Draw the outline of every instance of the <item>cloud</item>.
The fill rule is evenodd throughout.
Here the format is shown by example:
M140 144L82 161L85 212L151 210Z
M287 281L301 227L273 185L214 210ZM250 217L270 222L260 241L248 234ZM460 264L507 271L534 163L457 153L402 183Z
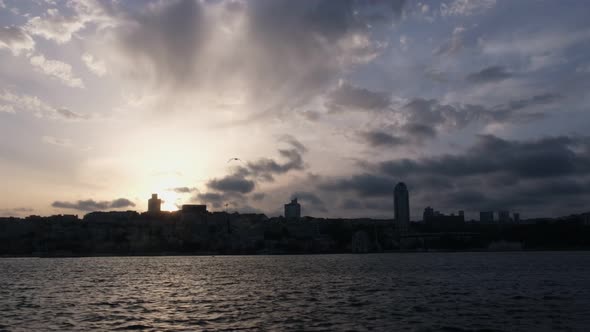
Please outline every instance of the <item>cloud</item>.
M311 210L321 211L322 212L326 212L327 210L324 203L315 193L304 191L297 191L299 192L295 192L291 195L291 199L297 199L303 203L309 204L311 208Z
M316 190L323 192L322 199L329 202L339 202L340 207L349 211L391 211L391 197L395 183L401 181L407 183L410 190L412 214L419 214L423 208L429 205L444 211L465 210L471 212L490 210L507 210L524 212L527 216L551 216L583 210L590 195L590 136L566 136L546 137L533 140L509 140L490 135L478 136L478 141L466 150L427 157L411 158L402 158L372 163L361 163L362 172L346 176L319 178L314 182Z
M389 107L391 103L389 95L385 93L371 91L367 89L354 86L347 83L343 83L329 93L327 97L326 105L329 110L334 111L345 110L378 111L385 110Z
M51 136L42 136L42 141L47 144L54 145L62 147L72 147L73 145L72 141L70 139L64 138L59 138Z
M483 69L477 72L469 74L467 77L467 80L472 83L483 83L496 82L504 80L513 77L513 73L508 72L505 67L501 66L491 66Z
M370 174L359 174L361 175L356 175L346 178L330 178L322 180L319 184L318 188L325 191L332 191L336 192L351 191L362 197L371 197L392 195L393 193L394 184L395 184L391 178L385 176L381 176Z
M385 132L378 130L373 131L369 131L361 133L361 137L372 147L395 146L399 146L407 142L404 139Z
M371 32L379 26L386 27L400 17L406 1L383 1L379 2L319 0L309 1L295 1L285 0L241 2L236 1L226 2L192 1L185 0L162 2L120 15L122 22L112 29L117 42L115 50L117 71L146 85L161 96L180 102L185 95L194 96L196 90L206 100L225 99L217 92L223 89L225 95L239 95L239 109L256 110L264 114L275 113L300 108L310 100L322 95L348 68L371 61L384 49L384 43L377 41Z
M473 15L480 14L492 8L496 5L496 0L454 0L449 4L443 3L440 7L440 11L442 16L469 16Z
M19 27L10 26L8 27L0 27L0 49L5 48L11 51L14 56L18 56L23 52L30 51L34 50L35 46L34 40L27 34L25 30Z
M167 190L175 192L177 193L184 194L193 192L197 190L196 188L182 187L178 187L174 188L171 188Z
M52 202L52 207L57 208L67 209L71 209L83 211L97 211L109 209L118 209L123 208L134 207L135 203L127 199L123 198L119 198L112 201L96 201L91 199L85 200L81 200L74 202L58 201Z
M72 120L76 120L87 119L88 117L84 115L78 113L64 108L59 108L61 109L56 109L55 111L57 114L65 119Z
M89 70L98 76L103 76L107 73L105 62L94 58L95 57L88 53L84 53L82 56L82 60Z
M60 61L54 60L50 60L46 59L43 55L36 55L29 58L30 62L36 69L38 71L44 74L57 79L66 85L70 87L84 88L84 84L82 80L78 78L73 75L71 65L65 63Z
M409 123L404 125L402 129L407 135L417 142L421 142L428 139L432 139L436 137L437 133L436 129L431 126L431 125L415 123Z
M590 29L586 29L565 30L561 29L541 30L532 33L529 31L517 31L510 34L510 38L479 38L478 43L483 54L487 56L507 58L509 56L519 56L529 60L529 70L535 71L546 67L567 62L564 52L569 49L586 42L590 37Z
M446 41L433 51L433 55L452 55L457 53L463 49L464 44L463 39L463 34L466 29L460 26L455 28L454 29L451 38Z
M248 161L245 166L241 166L237 168L233 176L237 176L241 177L250 176L257 180L268 181L274 181L274 176L284 174L293 170L303 170L305 167L302 155L308 150L305 146L291 136L283 136L281 140L289 144L293 148L289 149L278 149L279 155L285 160L282 162L274 160L276 159L266 158L261 159L252 162Z
M266 194L264 193L256 193L252 195L252 199L255 201L262 201L266 196Z
M552 138L546 138L535 141L523 142L505 140L492 135L480 135L477 143L461 155L445 155L414 160L406 159L386 161L379 164L378 168L381 172L393 176L401 177L409 175L420 175L433 174L456 177L483 175L501 173L519 178L538 178L562 176L581 174L590 174L590 156L587 151L579 151L578 147L588 147L588 142L583 140L565 136Z
M286 134L288 135L282 135L279 140L287 143L295 148L299 153L303 153L307 152L307 148L299 141L294 137L291 135Z
M493 106L488 106L473 104L444 104L435 99L414 98L401 108L400 112L404 118L409 127L407 127L410 132L417 133L425 134L424 137L434 137L435 132L421 126L426 126L444 128L462 128L471 123L477 121L484 123L501 123L509 121L527 121L538 118L544 114L541 112L529 113L524 111L534 106L544 106L552 104L562 99L562 96L554 93L545 93L527 98L516 100L512 100L506 103Z
M32 112L36 117L45 117L55 119L67 120L71 121L76 120L89 119L89 117L64 108L55 108L41 100L37 96L33 96L24 94L16 94L11 91L5 89L0 91L0 110L12 113L20 111Z
M250 192L254 189L255 183L252 181L235 175L231 175L220 179L215 179L211 180L207 183L207 187L210 189L223 192L235 192L244 194Z
M57 8L50 8L41 16L36 16L29 19L25 26L26 31L33 35L37 35L49 40L52 40L60 44L70 41L74 33L79 31L86 27L88 23L93 23L101 27L110 26L115 24L112 11L110 14L108 9L112 10L106 2L90 0L83 0L79 1L72 1L65 4L74 14L67 16L63 15Z
M203 203L212 205L214 208L218 208L222 207L223 203L227 201L227 197L222 194L209 192L210 193L201 193L197 194L193 200Z
M224 177L212 179L206 183L207 188L209 192L196 194L193 200L198 201L207 202L214 205L212 206L219 208L223 202L231 202L236 207L245 205L248 197L244 195L252 192L259 182L271 182L275 180L274 177L295 170L302 170L305 168L302 155L308 150L300 141L290 135L283 135L278 140L288 144L292 148L286 149L279 149L279 154L284 159L283 163L271 158L265 158L243 164L234 168L230 174ZM256 193L251 196L256 201L264 199L264 193Z

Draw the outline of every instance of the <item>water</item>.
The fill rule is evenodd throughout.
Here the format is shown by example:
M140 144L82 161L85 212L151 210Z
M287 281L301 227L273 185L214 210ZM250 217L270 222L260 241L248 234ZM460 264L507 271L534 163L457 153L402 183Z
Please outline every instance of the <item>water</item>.
M154 257L56 258L22 258L0 259L0 330L14 331L119 330L189 331L202 330L371 330L432 331L590 331L590 252L524 252L520 253L440 253L349 255L284 256Z

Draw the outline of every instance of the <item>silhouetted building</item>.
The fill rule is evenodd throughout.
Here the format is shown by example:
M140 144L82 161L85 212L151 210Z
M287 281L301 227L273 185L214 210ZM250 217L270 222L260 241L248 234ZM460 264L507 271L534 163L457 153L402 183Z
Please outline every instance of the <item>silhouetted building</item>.
M458 212L459 216L463 217L464 219L464 211L463 210L459 210Z
M301 216L301 207L299 203L297 202L297 198L293 199L292 199L290 203L284 205L284 210L285 218L290 219L299 219Z
M181 211L184 213L198 213L203 214L207 213L207 207L206 205L188 204L184 204L183 206L182 204Z
M494 221L494 212L492 211L484 211L480 212L480 222L485 223L493 223Z
M190 221L205 220L205 216L208 212L207 211L207 205L186 204L182 205L180 213L180 221Z
M394 193L394 216L398 232L402 233L407 233L409 229L410 218L409 195L408 189L404 183L400 182L395 186Z
M515 212L514 214L513 212L513 219L514 223L520 223L520 214Z
M447 215L443 214L438 211L434 211L431 207L427 207L424 212L424 221L427 227L431 231L451 231L460 230L464 225L464 214L454 215L455 214Z
M499 222L502 223L506 223L510 222L510 215L509 211L499 211L498 216Z
M152 213L152 214L161 212L161 206L162 200L158 198L158 195L156 194L152 194L152 196L148 201L148 213Z
M425 208L423 214L423 221L426 222L431 218L434 217L434 209L429 206Z

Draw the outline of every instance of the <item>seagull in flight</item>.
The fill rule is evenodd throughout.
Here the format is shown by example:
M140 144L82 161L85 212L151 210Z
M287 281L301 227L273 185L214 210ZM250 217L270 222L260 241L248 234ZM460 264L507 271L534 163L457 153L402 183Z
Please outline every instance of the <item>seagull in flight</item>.
M235 158L231 158L226 162L228 163L232 161L241 161L241 159L234 157Z

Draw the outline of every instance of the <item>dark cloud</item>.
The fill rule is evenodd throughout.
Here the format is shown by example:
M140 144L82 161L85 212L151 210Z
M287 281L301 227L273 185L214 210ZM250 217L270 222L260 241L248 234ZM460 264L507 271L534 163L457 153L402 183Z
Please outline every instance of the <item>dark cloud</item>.
M463 209L470 213L488 210L505 210L522 212L527 216L554 216L584 210L583 201L590 199L590 137L570 136L547 137L534 140L509 140L489 135L481 135L475 144L464 151L436 156L411 159L407 158L373 163L358 163L363 171L356 175L315 179L314 184L323 194L322 199L331 204L337 203L344 210L367 214L391 211L391 199L395 182L405 181L410 188L412 215L420 216L423 208L429 205L448 214Z
M85 200L81 200L74 202L56 201L52 203L52 207L58 208L69 209L73 209L83 211L96 211L105 210L111 208L116 209L130 207L134 207L135 203L127 199L123 198L119 198L112 201L96 201L91 199Z
M325 204L319 196L312 192L308 191L296 191L291 195L291 199L297 199L302 207L302 211L305 211L305 215L317 215L317 213L324 213L328 211Z
M308 203L314 206L318 207L322 207L324 206L324 202L315 194L311 192L299 191L297 192L296 192L291 195L291 199L295 199L295 198L303 202Z
M419 141L435 138L437 134L436 129L426 124L413 123L409 123L404 125L403 129L406 134L411 137Z
M175 188L171 188L167 190L169 190L178 193L183 194L190 193L197 190L195 189L197 188L181 187L177 187Z
M208 192L210 193L201 193L197 194L193 200L195 201L213 206L215 208L220 208L227 200L226 196L222 194L218 193L214 193Z
M321 114L320 113L316 111L309 110L307 111L302 111L298 114L300 114L306 119L313 122L317 121L321 118Z
M242 177L234 175L232 175L219 179L215 179L211 180L207 183L207 187L210 189L223 192L235 192L244 194L252 191L255 187L255 183Z
M504 106L499 106L500 109L505 108L511 110L519 110L527 107L539 105L545 105L554 103L563 99L562 95L551 93L544 93L546 94L537 95L527 98L518 100L514 100L509 102Z
M252 195L252 199L255 201L259 201L263 200L266 196L266 194L264 193L256 193Z
M372 91L367 89L354 86L347 83L344 83L329 93L327 97L326 105L329 110L334 111L359 110L370 111L381 111L385 110L390 106L391 102L389 95L385 93Z
M491 66L478 71L479 72L472 73L467 76L467 80L472 83L483 83L496 82L504 80L510 78L514 76L514 74L506 70L506 68L502 66Z
M280 149L279 152L280 156L286 161L282 162L277 162L276 160L269 158L265 158L252 162L247 162L245 167L241 167L236 171L236 175L245 176L253 176L254 178L266 181L273 181L275 175L278 175L286 173L292 170L303 170L305 167L302 154L307 150L300 142L291 137L292 138L285 140L294 148L290 149Z
M338 192L349 191L353 192L363 197L367 196L368 197L392 195L394 184L395 184L392 179L388 177L369 174L361 174L359 175L354 175L348 178L338 178L326 179L318 184L318 188L325 191L334 191Z
M403 176L415 174L435 174L458 177L486 174L501 172L519 177L530 178L547 177L590 173L590 156L578 152L574 148L582 143L572 137L564 137L546 138L536 141L524 142L510 141L489 135L484 135L478 137L478 142L463 154L457 155L445 155L416 160L406 159L383 162L379 164L379 169L385 173L394 176Z
M136 205L131 201L127 199L123 198L119 198L119 199L114 200L111 202L109 207L112 208L119 208L132 207Z
M284 174L293 170L304 170L304 163L302 155L308 150L303 144L291 135L284 135L278 139L288 144L292 148L284 149L279 149L280 156L285 160L280 162L270 158L264 158L252 162L248 162L233 169L232 173L220 179L213 179L207 182L207 188L212 191L205 193L199 193L192 199L196 201L208 202L218 209L223 202L230 202L236 206L233 207L246 206L247 196L244 195L250 193L254 190L258 181L274 181L274 176ZM251 196L256 201L262 200L265 196L263 193L256 193Z
M407 124L406 130L409 135L422 138L435 137L437 128L444 128L448 129L453 128L461 129L471 123L479 121L483 123L526 122L537 119L544 116L544 112L531 112L527 110L536 106L545 106L556 102L563 98L561 95L550 93L538 95L527 98L516 100L490 107L481 105L467 104L444 104L435 99L430 99L416 98L411 100L398 111L405 117Z
M284 135L279 139L289 144L295 148L298 152L303 153L307 152L307 148L299 141L297 139L290 135Z
M402 138L393 135L379 130L371 131L361 133L361 136L371 147L398 146L403 144L407 142Z

